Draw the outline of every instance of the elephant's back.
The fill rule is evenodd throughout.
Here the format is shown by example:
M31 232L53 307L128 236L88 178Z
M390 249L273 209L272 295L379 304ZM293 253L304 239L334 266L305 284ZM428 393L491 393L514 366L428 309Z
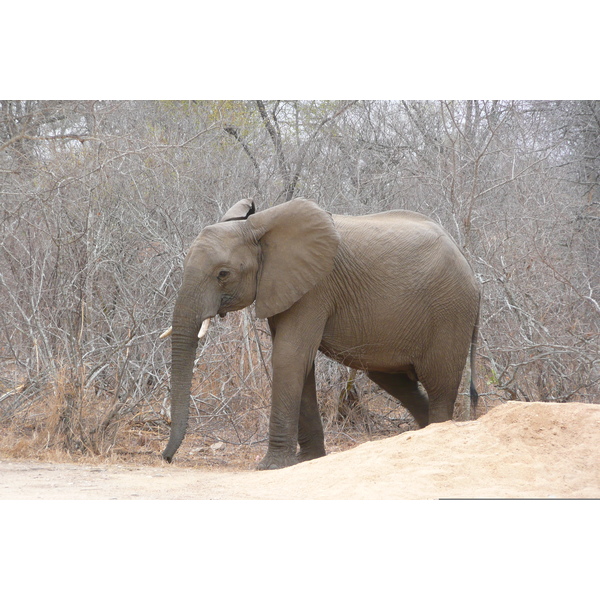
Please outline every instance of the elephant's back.
M424 252L426 256L442 243L446 248L446 252L453 254L462 255L451 236L437 223L425 215L416 212L404 210L394 210L385 212L358 216L340 215L333 215L334 222L344 245L367 257L378 259L380 253L386 254L390 252L399 253L404 256L406 252Z
M453 240L440 225L428 217L420 213L406 210L394 210L384 212L357 216L343 215L332 215L336 226L341 235L351 238L355 238L359 243L362 238L373 236L379 238L388 236L393 237L401 235L408 241L415 243L422 242L428 238L435 239L443 236Z

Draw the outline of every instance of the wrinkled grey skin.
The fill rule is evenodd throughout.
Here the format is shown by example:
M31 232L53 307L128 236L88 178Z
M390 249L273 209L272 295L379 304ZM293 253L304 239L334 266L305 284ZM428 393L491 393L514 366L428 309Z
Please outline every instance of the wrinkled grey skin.
M194 241L185 260L183 282L177 298L173 316L171 381L172 429L163 457L170 463L184 436L187 426L191 380L200 326L205 319L247 307L254 302L257 317L267 318L273 338L273 378L268 450L258 469L279 468L325 455L324 435L316 397L314 363L317 350L347 366L365 371L369 378L400 401L411 412L420 427L451 419L463 370L471 347L472 368L476 342L480 292L471 268L451 238L439 225L422 215L407 211L394 211L364 216L329 215L310 200L299 199L256 213L250 200L239 201L217 224L205 228ZM475 404L478 395L471 383L472 400Z

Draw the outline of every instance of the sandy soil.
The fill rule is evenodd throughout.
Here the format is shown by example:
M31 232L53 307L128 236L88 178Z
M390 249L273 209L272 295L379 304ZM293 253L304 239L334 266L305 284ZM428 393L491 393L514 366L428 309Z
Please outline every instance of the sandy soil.
M536 498L600 498L600 405L509 402L492 410L474 422L446 422L379 441L365 443L352 449L282 470L270 472L210 470L163 465L155 467L45 463L0 459L0 499L336 499Z

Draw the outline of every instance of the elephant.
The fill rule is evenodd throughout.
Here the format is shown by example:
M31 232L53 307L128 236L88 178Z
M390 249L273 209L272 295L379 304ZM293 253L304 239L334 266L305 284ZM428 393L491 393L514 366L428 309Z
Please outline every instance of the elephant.
M419 213L400 209L360 216L332 215L312 200L298 198L257 212L252 200L241 200L228 211L218 223L205 227L193 242L184 261L183 280L175 302L171 327L164 335L172 334L171 363L171 433L162 457L170 463L185 435L188 420L192 374L199 336L203 336L210 319L254 305L256 317L267 320L272 338L272 382L268 448L258 470L281 468L325 455L324 431L317 402L314 362L318 351L348 367L365 371L368 377L396 399L411 413L419 427L451 419L466 361L471 351L471 409L476 408L477 392L473 383L480 303L480 286L464 255L446 231L434 221Z

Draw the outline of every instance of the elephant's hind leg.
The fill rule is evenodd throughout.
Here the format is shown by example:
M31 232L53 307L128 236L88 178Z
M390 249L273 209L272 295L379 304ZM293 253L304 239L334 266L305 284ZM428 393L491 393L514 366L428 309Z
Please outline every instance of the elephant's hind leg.
M403 373L388 373L373 371L367 371L367 376L389 394L396 398L412 415L420 427L426 427L429 423L429 401L427 396L424 391L420 388L417 382L413 380Z
M444 350L443 346L436 347L430 356L420 364L415 365L418 378L427 392L429 399L429 419L430 423L444 422L452 419L455 405L462 377L462 372L466 361L467 351L457 353L463 347L459 340L456 344L458 349L453 353Z
M299 420L298 439L300 450L297 456L299 461L306 461L325 456L324 434L321 417L319 412L317 400L315 377L315 368L313 363L312 367L305 381L302 394Z
M461 378L461 374L459 373L453 376L449 374L441 378L438 370L432 376L428 373L423 374L419 373L419 379L427 391L429 399L429 419L430 423L444 422L452 419L453 415L454 407L457 396Z

